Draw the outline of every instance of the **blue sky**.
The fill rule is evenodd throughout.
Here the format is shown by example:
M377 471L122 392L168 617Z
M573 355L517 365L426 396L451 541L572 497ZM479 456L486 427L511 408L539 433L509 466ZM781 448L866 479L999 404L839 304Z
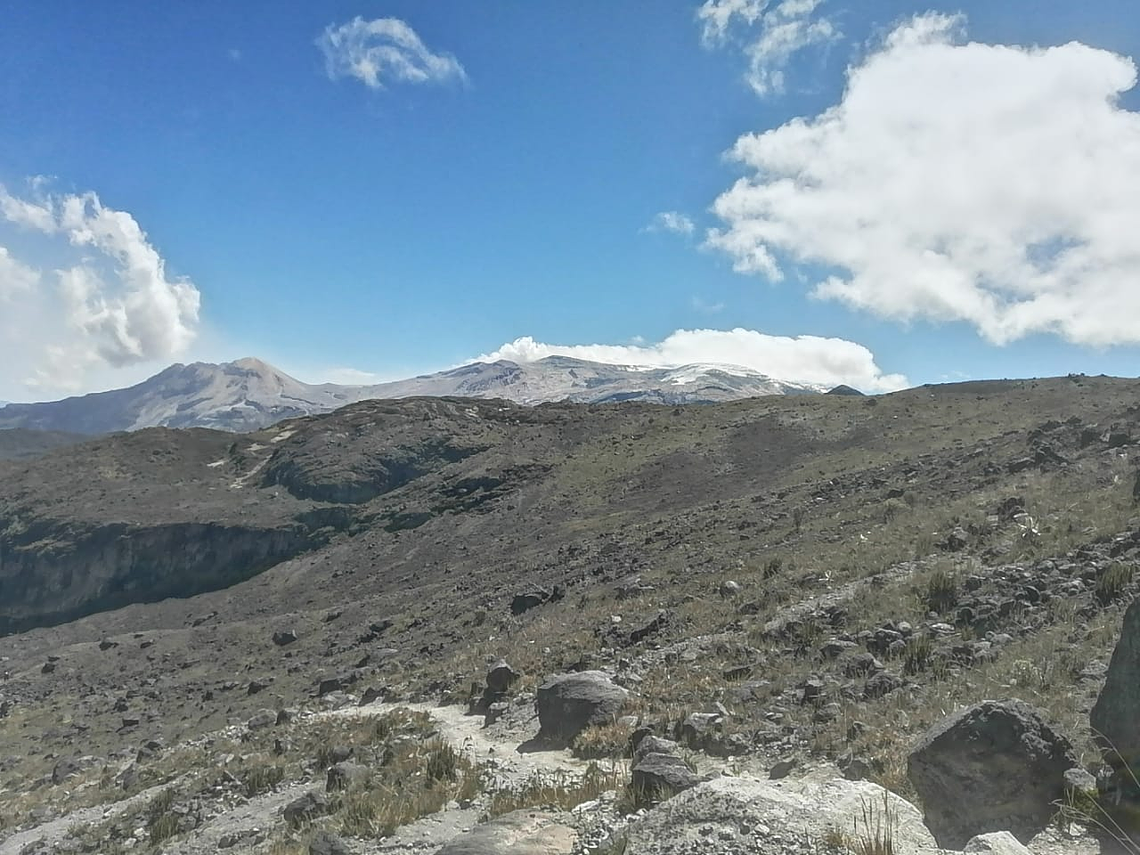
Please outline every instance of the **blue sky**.
M611 345L626 361L733 361L876 388L965 377L1138 372L1140 309L1138 258L1116 231L1140 230L1138 93L1127 79L1128 57L1140 54L1140 17L1129 2L926 3L753 0L586 2L112 2L93 4L43 0L6 7L0 38L0 331L0 399L34 399L127 384L171 362L257 355L309 380L393 377L445 367L482 355L539 356L560 346ZM717 330L722 335L676 337L677 330ZM1070 45L1050 54L1021 48Z

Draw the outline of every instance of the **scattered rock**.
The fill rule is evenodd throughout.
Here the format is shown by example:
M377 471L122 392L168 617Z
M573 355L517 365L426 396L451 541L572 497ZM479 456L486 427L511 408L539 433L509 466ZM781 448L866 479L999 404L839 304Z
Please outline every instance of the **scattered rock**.
M908 757L908 776L926 809L925 821L943 848L960 848L974 835L1006 829L1025 842L1047 825L1056 810L1054 802L1062 797L1064 773L1078 764L1071 744L1048 725L1037 710L1022 701L984 701L948 717L928 731Z
M631 644L635 644L661 631L667 627L670 621L670 615L668 611L662 609L650 620L629 632L628 641Z
M359 705L364 706L369 705L378 701L383 701L389 694L387 688L368 687L363 693L360 700Z
M670 753L651 752L644 755L632 768L632 784L634 789L645 797L655 799L666 798L692 787L699 783L701 779L682 759Z
M660 753L677 755L680 751L681 747L678 743L652 734L646 734L635 743L633 754L633 766L649 755L653 753Z
M487 690L497 694L505 694L515 682L523 676L521 672L515 671L504 659L499 659L489 668L486 678Z
M613 683L608 675L598 671L586 671L552 676L537 688L535 703L540 725L539 739L566 744L588 727L612 721L617 717L628 696L628 691Z
M719 589L719 593L721 597L726 599L738 596L743 590L741 585L737 582L733 580L727 580L720 585Z
M795 758L789 758L777 762L769 769L769 780L779 780L787 777L798 765L798 760Z
M61 784L69 778L78 774L90 765L91 758L64 757L58 760L52 769L51 780L52 784L57 786Z
M549 590L542 588L538 588L517 593L513 596L510 607L511 613L517 616L522 614L549 601L552 595Z
M335 835L325 830L320 830L310 840L308 851L309 855L352 855L352 851L345 842Z
M331 792L345 790L354 784L368 778L370 773L368 767L355 763L346 760L335 764L328 769L326 783L326 791Z
M706 747L717 732L723 721L723 717L717 713L694 713L689 715L677 725L675 735L681 744L693 750L702 750Z
M274 632L272 640L275 645L282 647L289 645L297 641L299 636L295 630L290 629Z
M282 816L289 825L298 826L312 821L328 812L330 808L329 800L324 794L317 790L313 790L308 792L286 805L282 812Z
M993 855L1030 855L1030 851L1024 846L1011 834L1007 831L999 831L978 835L970 839L962 850L967 853L993 853Z
M261 729L276 725L278 720L278 714L275 710L269 709L261 709L247 721L247 726L250 730Z

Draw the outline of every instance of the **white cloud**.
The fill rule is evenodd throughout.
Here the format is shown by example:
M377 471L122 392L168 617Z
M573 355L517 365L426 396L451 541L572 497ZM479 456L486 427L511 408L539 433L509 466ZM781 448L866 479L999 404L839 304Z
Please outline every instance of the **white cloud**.
M726 44L739 24L750 33L743 49L750 65L745 78L754 91L761 96L782 92L785 87L784 70L796 54L809 47L828 44L840 38L841 33L830 18L816 16L816 11L824 0L785 0L776 4L769 0L707 0L698 10L697 16L702 25L702 41L707 48Z
M519 362L530 362L556 355L615 364L660 367L672 367L696 363L712 363L743 366L781 380L831 386L845 384L870 392L892 391L909 386L906 377L898 374L884 374L867 348L848 340L810 336L787 337L767 335L753 330L737 328L732 330L677 330L657 344L607 345L555 345L538 342L530 337L523 337L504 345L492 353L478 357L477 361L509 360Z
M687 216L677 211L667 211L656 214L644 231L655 232L665 231L687 235L692 234L695 228L694 222Z
M421 83L441 83L451 80L466 81L466 73L459 61L451 54L431 52L408 24L396 18L364 19L358 16L347 23L328 26L315 42L325 55L326 69L330 79L353 77L372 89L383 89L388 82Z
M5 247L0 246L0 303L6 303L15 300L32 291L39 281L40 275L38 271L22 263L11 255Z
M1073 342L1098 345L1140 342L1140 242L1140 115L1121 108L1118 97L1135 86L1138 72L1131 59L1076 43L1041 49L965 42L963 18L928 13L896 27L880 47L851 69L841 102L822 114L737 140L731 155L751 171L717 199L714 210L725 226L710 232L706 243L730 254L738 270L780 279L785 265L818 265L834 271L813 287L813 294L890 318L969 322L988 340L1002 344L1034 333L1055 333Z
M181 354L197 333L200 293L190 281L168 277L163 260L131 214L105 207L95 193L55 196L43 192L42 183L32 182L32 199L18 198L0 185L0 239L10 245L0 247L0 298L6 302L0 317L0 353L7 382L20 381L30 388L65 391L83 388L92 371L136 365ZM17 258L10 248L14 240L26 245L29 234L44 244L40 251L51 257L54 270L39 270Z

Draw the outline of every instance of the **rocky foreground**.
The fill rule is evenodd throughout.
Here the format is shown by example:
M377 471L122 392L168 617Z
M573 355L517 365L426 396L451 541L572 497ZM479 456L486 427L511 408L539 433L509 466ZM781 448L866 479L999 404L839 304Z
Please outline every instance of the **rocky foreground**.
M437 852L490 837L484 851L632 852L882 851L888 826L892 849L1013 845L1004 837L971 844L979 834L1007 833L1032 852L1108 851L1135 829L1136 624L1140 383L1077 377L922 389L878 398L803 395L701 407L547 405L535 408L461 399L372 402L242 436L211 431L151 430L100 439L0 466L0 618L11 633L0 641L0 852L30 852Z

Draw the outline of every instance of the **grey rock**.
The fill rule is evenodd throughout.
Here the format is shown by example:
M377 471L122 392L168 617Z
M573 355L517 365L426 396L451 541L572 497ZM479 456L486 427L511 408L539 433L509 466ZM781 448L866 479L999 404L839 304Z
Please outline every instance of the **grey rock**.
M652 752L643 756L632 768L632 785L635 791L639 792L650 798L665 798L694 786L702 780L683 760L671 753Z
M273 643L278 646L284 647L297 641L299 636L295 630L289 629L275 632L272 637Z
M314 790L306 793L283 807L282 816L289 825L296 826L309 822L327 813L330 809L329 799L321 792Z
M648 755L653 753L678 754L682 747L676 742L652 734L648 734L638 741L633 753L633 765L635 766Z
M328 769L326 781L326 790L330 792L346 790L356 783L367 779L370 773L368 767L349 761L342 761L332 766Z
M52 769L51 780L52 784L57 786L72 777L78 774L90 765L90 758L65 757L58 760Z
M513 596L510 608L512 614L517 616L545 603L551 599L551 592L545 589L540 588L517 593Z
M1098 791L1097 780L1095 776L1083 768L1076 767L1066 771L1063 777L1065 797L1069 800L1083 796L1095 798Z
M265 728L276 725L278 720L278 714L275 710L269 709L263 709L259 711L247 721L247 727L252 730Z
M798 765L799 761L795 758L789 758L777 762L769 769L769 780L779 780L787 777Z
M1136 726L1140 718L1140 599L1136 599L1127 609L1124 616L1120 636L1109 663L1104 685L1090 714L1090 724L1099 741L1107 763L1121 770L1126 766L1135 772L1140 772L1140 727Z
M1011 834L1007 831L1000 831L977 835L965 844L963 851L967 853L993 853L993 855L1030 855L1030 851L1024 846Z
M738 596L743 590L741 585L737 582L733 580L727 580L720 585L719 589L719 593L722 598L732 598Z
M486 680L487 690L497 694L506 693L514 683L521 679L522 673L515 670L504 659L499 659L488 669Z
M335 835L322 829L314 835L309 844L308 851L309 855L352 855L352 851L345 842Z
M993 831L1009 831L1025 842L1048 824L1056 809L1053 803L1063 796L1063 773L1078 764L1072 745L1045 722L1039 711L1019 700L984 701L945 718L924 735L908 757L908 776L926 809L926 824L943 848L959 848L975 835Z
M788 778L778 782L723 776L695 786L667 800L628 825L625 855L773 855L779 853L815 851L804 846L805 841L820 841L832 828L853 829L861 820L868 804L881 806L886 798L896 819L893 831L896 853L917 853L937 848L916 807L870 782L833 779L823 782Z
M723 717L716 713L693 713L688 716L677 726L675 735L681 744L693 750L700 750L706 747L710 740L717 732L723 721Z
M613 683L608 675L597 670L557 675L549 678L537 689L535 703L540 725L539 738L548 742L567 743L588 727L610 722L616 719L628 697L628 691Z

